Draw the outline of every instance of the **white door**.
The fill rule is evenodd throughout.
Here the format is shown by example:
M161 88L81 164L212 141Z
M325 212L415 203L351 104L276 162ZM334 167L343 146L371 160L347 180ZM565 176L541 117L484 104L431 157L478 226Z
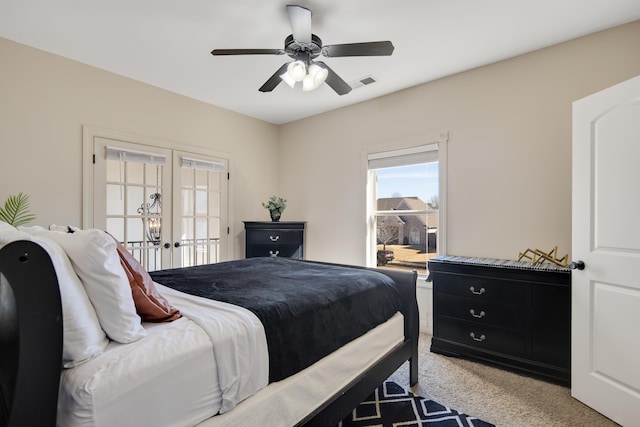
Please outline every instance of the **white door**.
M148 271L172 267L171 234L171 211L163 207L172 206L171 163L171 151L169 150L112 139L96 137L94 141L94 187L93 226L105 229L124 245Z
M105 229L121 242L148 271L170 268L215 263L228 259L228 160L207 155L163 148L156 145L139 144L128 140L136 138L102 136L86 132L85 150L92 152L90 173L84 172L87 187L91 186L91 192L86 191L84 226Z
M174 265L184 267L221 262L227 251L227 218L228 164L227 160L175 150L173 154L174 198L174 237Z
M572 274L572 395L623 426L638 426L640 422L640 156L640 76L575 102L573 108L572 257L584 262L584 270L574 270Z

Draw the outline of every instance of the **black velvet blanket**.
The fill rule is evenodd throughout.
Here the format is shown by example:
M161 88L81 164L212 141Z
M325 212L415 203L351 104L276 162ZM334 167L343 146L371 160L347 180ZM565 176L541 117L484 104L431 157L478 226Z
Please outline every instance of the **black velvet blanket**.
M256 314L265 328L269 354L269 382L279 381L309 366L354 339L387 320L401 308L400 296L392 280L385 275L365 269L323 265L282 258L252 258L207 265L158 271L150 273L156 282L185 293L242 306Z

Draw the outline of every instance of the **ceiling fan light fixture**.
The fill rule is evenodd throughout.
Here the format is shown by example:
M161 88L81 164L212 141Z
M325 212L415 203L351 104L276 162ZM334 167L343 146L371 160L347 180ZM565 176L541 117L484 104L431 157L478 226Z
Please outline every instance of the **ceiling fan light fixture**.
M303 80L303 85L302 89L306 92L311 91L317 88L319 86L317 85L316 85L312 76L308 74Z
M289 87L293 89L296 83L296 80L293 79L287 71L279 76Z
M394 47L391 41L378 41L327 45L323 45L322 40L316 35L311 33L311 9L298 5L287 5L286 7L292 34L285 38L284 49L215 49L211 51L211 55L288 55L294 61L280 65L278 69L258 90L262 92L271 92L278 86L281 81L285 81L291 88L295 87L296 82L303 82L303 91L313 90L325 82L339 95L344 95L350 92L353 88L320 60L317 66L312 60L321 55L328 57L390 56L394 52Z
M310 91L314 90L320 86L325 81L328 76L328 70L314 63L310 65L308 72L303 81L303 91Z
M306 66L303 61L297 60L298 61L291 62L287 68L287 73L291 78L297 82L303 81L303 80L307 73Z

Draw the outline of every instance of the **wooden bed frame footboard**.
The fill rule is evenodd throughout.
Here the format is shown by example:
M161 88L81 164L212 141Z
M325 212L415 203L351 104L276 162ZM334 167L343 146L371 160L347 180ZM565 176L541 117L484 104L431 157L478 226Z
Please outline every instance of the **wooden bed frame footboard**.
M27 425L40 426L55 426L60 375L62 360L62 309L57 277L49 256L45 250L37 244L29 241L15 241L0 249L0 356L0 427L10 427ZM401 295L405 335L404 342L384 356L369 370L337 393L298 425L334 427L377 387L405 362L410 361L409 385L415 385L418 380L418 347L419 323L416 296L416 272L397 271L370 268L388 276L394 280Z

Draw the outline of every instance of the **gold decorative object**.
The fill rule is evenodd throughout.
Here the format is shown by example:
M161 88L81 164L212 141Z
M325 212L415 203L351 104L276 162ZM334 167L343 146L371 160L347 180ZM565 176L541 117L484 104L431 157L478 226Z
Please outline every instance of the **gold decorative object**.
M559 247L555 246L554 249L549 252L545 252L539 249L527 249L524 253L520 252L518 256L518 261L525 259L531 260L531 265L541 264L546 261L550 262L562 267L567 267L568 263L568 254L565 254L562 258L558 258L557 252Z

